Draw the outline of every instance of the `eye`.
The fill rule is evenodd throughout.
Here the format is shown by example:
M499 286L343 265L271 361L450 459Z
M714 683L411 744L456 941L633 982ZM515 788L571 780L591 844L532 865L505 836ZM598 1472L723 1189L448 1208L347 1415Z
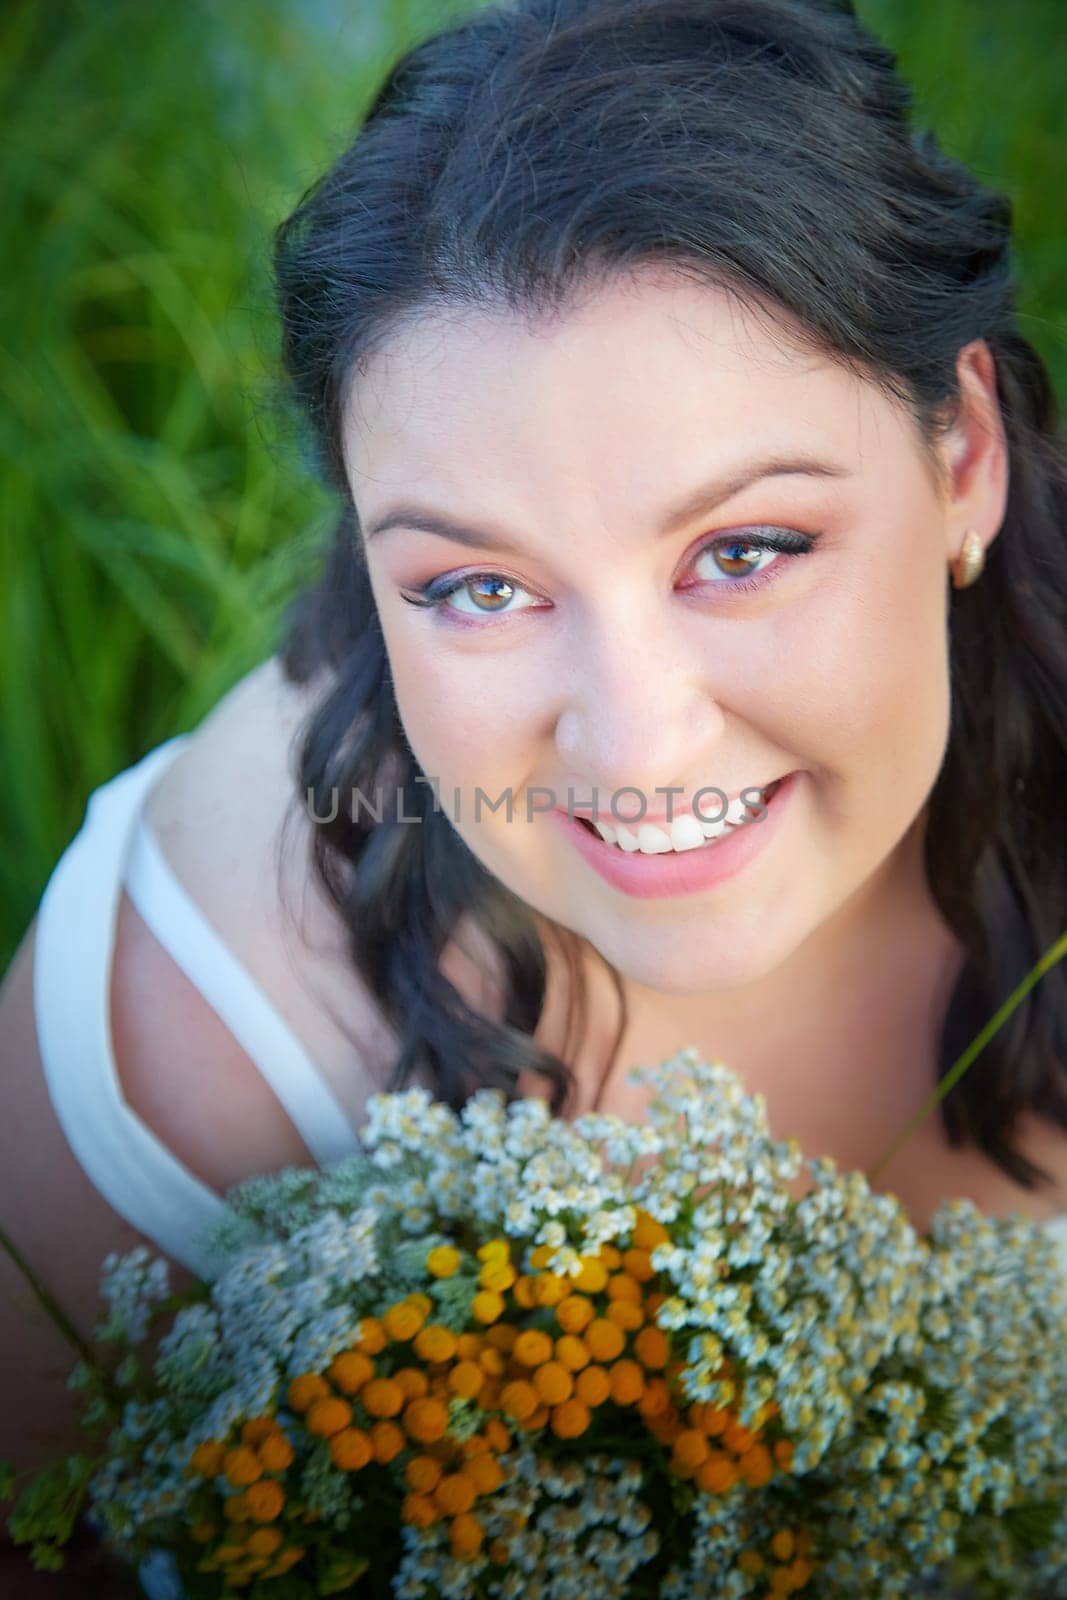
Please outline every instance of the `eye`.
M701 547L693 559L694 568L709 557L715 564L724 560L729 571L713 564L710 570L718 576L699 579L685 588L715 588L730 593L761 588L773 578L763 576L767 568L755 565L761 556L775 553L794 558L811 552L819 537L779 528L763 528L720 536ZM412 594L401 594L407 603L458 618L493 618L544 605L536 596L503 573L489 571L434 579ZM445 604L454 596L470 603L464 606ZM511 603L515 598L524 596L526 603ZM772 568L785 563L771 563Z
M418 590L415 596L401 596L411 604L435 610L450 610L466 617L475 616L489 617L506 610L508 615L528 607L508 604L515 595L524 595L536 604L535 597L503 574L492 572L485 572L451 578L446 576L432 581ZM445 602L455 595L472 602L469 607L446 607Z
M792 557L809 553L815 545L817 536L802 534L793 530L769 528L718 537L702 547L696 554L694 566L711 557L710 572L718 575L706 580L709 585L729 590L751 591L772 580L763 576L768 569L773 570L785 563L768 563L758 567L757 562L765 555L777 553ZM725 561L725 570L719 563Z

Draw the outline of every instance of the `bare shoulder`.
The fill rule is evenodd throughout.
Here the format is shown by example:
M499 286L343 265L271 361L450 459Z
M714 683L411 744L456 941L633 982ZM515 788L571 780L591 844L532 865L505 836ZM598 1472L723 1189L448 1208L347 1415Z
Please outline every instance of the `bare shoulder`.
M366 1098L388 1079L398 1042L352 958L348 926L320 881L313 862L313 820L298 788L297 753L301 732L330 685L294 686L285 678L279 660L273 656L236 684L197 728L154 789L145 806L145 819L169 868L239 962L268 997L327 1079L355 1127L361 1125Z
M277 804L295 795L294 743L324 690L291 684L285 677L278 657L271 656L234 685L192 733L183 749L155 786L146 803L145 814L155 834L167 842L168 854L182 850L191 832L216 818L222 824L237 813L246 825L258 816L266 828L277 821ZM198 855L202 860L206 841L201 840Z
M290 813L295 853L310 842L312 818L299 796L297 758L300 736L329 685L301 686L288 682L277 657L270 657L237 682L201 722L147 797L143 814L169 863L181 869L183 881L197 895L218 881L219 870L236 870L244 882L250 864L258 873L264 865L262 847L280 848L280 827Z
M168 862L236 954L272 997L327 1075L353 1121L360 1123L366 1096L389 1078L398 1047L397 1035L361 977L352 955L350 930L320 882L312 860L314 820L298 789L296 759L299 736L330 685L321 679L310 689L290 684L274 656L241 680L208 716L158 784L146 808L146 818ZM473 1007L498 1013L502 1004L495 958L482 934L469 919L462 919L441 960L442 969ZM366 1071L352 1078L352 1040Z

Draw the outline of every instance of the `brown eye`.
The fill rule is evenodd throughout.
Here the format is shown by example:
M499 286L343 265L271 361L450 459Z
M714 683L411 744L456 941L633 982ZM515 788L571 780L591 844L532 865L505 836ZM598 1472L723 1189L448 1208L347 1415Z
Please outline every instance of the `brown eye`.
M712 557L726 577L744 577L758 570L758 563L761 557L768 553L754 542L733 540L729 544L708 546L701 554Z
M443 577L432 581L412 596L402 596L408 603L462 618L475 616L510 615L515 611L528 609L526 605L510 604L514 597L525 595L535 605L538 600L521 586L499 573L475 573L454 577ZM452 606L446 604L455 595L471 600L470 607Z
M505 604L515 592L515 587L507 579L497 575L490 575L463 580L463 588L471 595L472 599L484 598L501 603L497 608ZM487 595L477 595L479 590L495 591ZM487 609L495 609L491 606Z
M733 534L721 536L705 545L697 554L694 566L708 558L707 569L713 575L698 578L698 583L728 591L756 589L765 583L764 574L786 563L763 559L778 554L790 557L809 553L814 547L817 536L805 535L792 530L770 528L757 531L751 534Z

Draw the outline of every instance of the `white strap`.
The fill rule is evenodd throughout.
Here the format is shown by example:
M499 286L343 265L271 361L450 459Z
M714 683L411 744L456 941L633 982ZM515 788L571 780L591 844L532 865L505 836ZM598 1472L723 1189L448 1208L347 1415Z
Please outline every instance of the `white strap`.
M194 901L166 861L143 815L134 829L126 870L125 889L148 927L212 1007L266 1079L317 1162L325 1165L357 1150L359 1141L335 1094L292 1030Z
M218 1267L203 1237L223 1211L223 1200L176 1158L124 1101L111 1046L110 993L115 927L129 837L147 791L189 736L178 734L91 794L82 827L55 866L38 908L34 952L34 1008L39 1050L52 1103L69 1145L91 1181L118 1214L192 1272L208 1279Z

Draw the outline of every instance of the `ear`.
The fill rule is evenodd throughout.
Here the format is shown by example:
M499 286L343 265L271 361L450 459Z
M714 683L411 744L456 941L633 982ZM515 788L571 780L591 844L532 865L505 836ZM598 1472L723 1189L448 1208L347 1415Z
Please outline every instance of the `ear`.
M943 467L944 488L946 559L956 558L968 529L973 527L985 551L1002 527L1007 504L1010 463L1007 441L997 391L995 360L985 340L978 339L961 348L957 358L959 399L954 421L937 444Z

